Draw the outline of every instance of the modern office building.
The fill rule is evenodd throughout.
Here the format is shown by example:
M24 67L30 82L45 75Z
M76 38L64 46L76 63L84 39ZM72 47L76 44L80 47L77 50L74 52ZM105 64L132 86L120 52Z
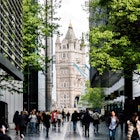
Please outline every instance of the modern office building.
M17 91L22 89L22 82L23 78L22 69L22 49L23 45L22 38L22 0L8 1L10 0L4 0L0 1L0 119L4 119L7 123L12 124L12 120L15 110L17 110L21 111L23 108L23 94L19 94L14 90L17 86Z
M57 107L61 109L64 108L76 108L77 106L77 101L82 92L83 92L84 86L85 75L84 75L86 59L85 47L81 46L81 42L77 39L73 30L72 24L70 23L65 37L61 43L59 36L57 38L55 43L56 63L56 97Z

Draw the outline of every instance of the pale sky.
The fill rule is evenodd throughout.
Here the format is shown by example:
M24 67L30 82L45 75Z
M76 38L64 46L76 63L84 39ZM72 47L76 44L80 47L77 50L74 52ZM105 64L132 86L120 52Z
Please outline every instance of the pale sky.
M89 27L88 18L88 13L85 11L84 11L82 7L84 7L85 3L85 0L62 0L61 6L60 8L56 10L57 14L58 15L54 15L61 18L59 22L58 23L63 27L59 28L61 34L62 34L64 35L60 38L64 38L68 29L69 24L71 21L73 29L77 38L80 39L82 34L82 32L87 33L88 31L88 25Z

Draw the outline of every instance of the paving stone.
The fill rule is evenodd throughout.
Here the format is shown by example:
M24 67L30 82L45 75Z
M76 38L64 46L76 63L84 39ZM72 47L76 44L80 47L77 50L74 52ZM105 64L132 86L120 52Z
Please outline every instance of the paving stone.
M82 127L81 126L80 122L77 123L77 129L75 133L74 134L73 129L72 122L65 122L63 126L59 128L57 126L56 129L50 128L49 136L47 139L46 134L45 128L40 131L41 132L34 134L30 134L27 130L27 134L25 136L24 140L109 140L108 135L108 129L103 121L99 126L99 133L94 135L93 126L91 123L90 126L89 137L85 136L87 137L84 136ZM120 127L118 127L116 133L116 140L126 140L126 134L123 132L121 132ZM16 136L15 130L9 130L8 135L11 136L12 140L21 140L19 136L20 135Z

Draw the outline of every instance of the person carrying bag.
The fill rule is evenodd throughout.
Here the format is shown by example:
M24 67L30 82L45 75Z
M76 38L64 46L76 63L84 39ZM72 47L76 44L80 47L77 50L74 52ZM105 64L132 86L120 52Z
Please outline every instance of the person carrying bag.
M140 139L140 121L138 119L138 114L137 113L133 113L133 114L130 120L127 121L128 129L127 136L127 140L140 140L139 137Z

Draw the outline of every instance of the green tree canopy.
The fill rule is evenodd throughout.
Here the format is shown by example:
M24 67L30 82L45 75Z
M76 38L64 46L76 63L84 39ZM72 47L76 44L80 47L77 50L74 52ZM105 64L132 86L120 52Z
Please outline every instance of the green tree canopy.
M140 55L140 39L139 41L140 35L140 0L110 0L112 1L106 0L107 1L101 0L95 0L97 1L92 0L90 4L90 11L92 11L93 16L91 17L90 22L91 22L93 26L91 26L90 31L90 60L91 66L97 68L97 69L101 75L106 70L114 70L112 71L121 70L130 70L139 69Z
M55 20L59 20L58 19L57 17L53 18L52 15L52 14L54 11L54 9L52 9L52 5L49 5L47 2L47 5L41 5L35 0L23 0L23 20L22 24L23 48L21 48L23 52L23 71L24 75L28 75L29 74L28 67L32 66L32 69L36 70L40 70L45 71L45 64L50 62L51 60L47 55L46 57L44 52L47 47L43 40L53 36L52 35L53 31L57 29L58 26L55 22L55 24L51 21ZM0 88L3 90L7 90L11 93L23 93L22 81L18 81L8 75L3 71L2 72L2 76L0 80ZM57 4L55 1L54 6L54 8L59 8L61 3L61 1L57 1ZM25 81L26 85L28 84Z
M46 5L42 5L38 4L39 3L34 0L23 0L23 47L24 45L23 52L23 68L24 68L30 65L31 66L35 69L40 70L44 70L45 66L44 68L45 63L49 62L50 60L51 59L47 57L44 52L47 47L43 40L48 39L46 38L52 37L52 34L55 29L57 29L58 26L57 25L52 23L53 19L51 13L52 15L52 6L47 3Z
M87 82L86 85L86 89L85 94L81 96L80 103L84 105L88 105L92 107L93 108L101 108L103 104L104 98L104 90L100 88L91 88L89 82Z

